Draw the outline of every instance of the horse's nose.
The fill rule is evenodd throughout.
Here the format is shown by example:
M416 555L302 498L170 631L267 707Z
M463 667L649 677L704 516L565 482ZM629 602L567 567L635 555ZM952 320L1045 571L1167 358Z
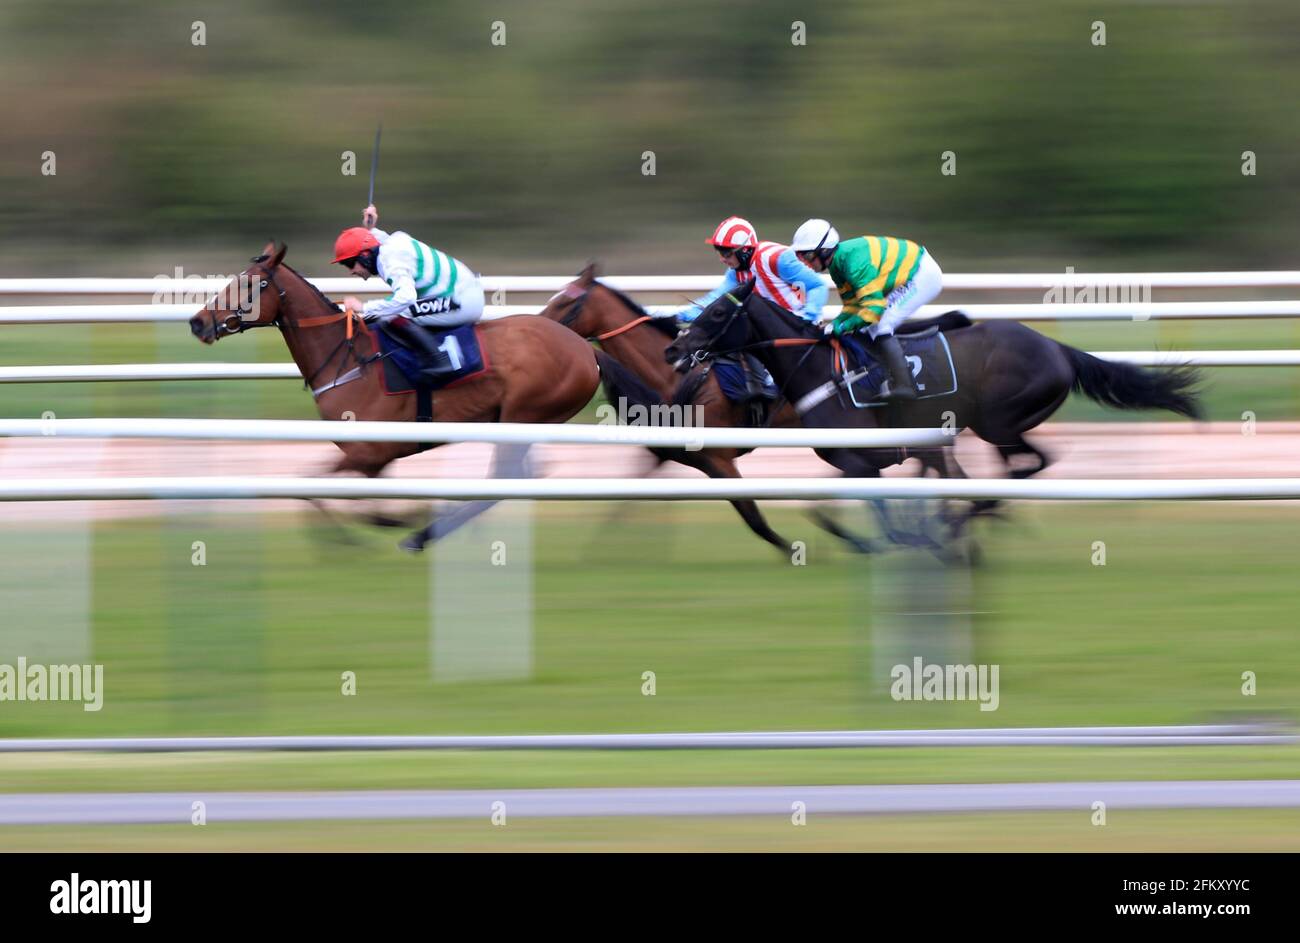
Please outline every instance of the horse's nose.
M201 335L204 329L202 319L200 315L196 315L190 319L189 323L192 334L197 337Z

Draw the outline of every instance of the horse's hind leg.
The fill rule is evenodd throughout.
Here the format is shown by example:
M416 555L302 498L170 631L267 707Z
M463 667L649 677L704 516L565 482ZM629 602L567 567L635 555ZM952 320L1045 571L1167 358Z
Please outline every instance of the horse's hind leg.
M1025 479L1040 473L1053 463L1049 455L1033 445L1021 435L1015 435L1010 443L999 441L997 448L1008 471L1008 477L1015 479ZM1021 456L1031 457L1032 465L1016 464L1012 461Z
M971 427L981 439L994 445L1007 468L1009 478L1024 479L1040 473L1052 464L1052 457L1027 441L1023 435L1038 426L1059 409L1069 395L1070 384L1067 376L1048 373L1037 378L1034 382L1002 399L986 404L980 411L980 420ZM1029 464L1017 464L1013 461L1022 456L1031 459Z

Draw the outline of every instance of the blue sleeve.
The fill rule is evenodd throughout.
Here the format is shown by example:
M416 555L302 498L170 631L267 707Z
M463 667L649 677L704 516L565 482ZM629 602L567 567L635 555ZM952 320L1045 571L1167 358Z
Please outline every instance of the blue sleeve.
M802 315L805 319L815 322L819 319L823 307L828 299L829 287L821 277L798 259L793 249L787 249L778 256L777 265L778 275L789 284L798 284L804 288L805 302Z
M688 323L693 322L703 310L727 292L740 286L733 269L728 269L721 284L707 294L697 299L689 305L672 312L672 314L677 320Z

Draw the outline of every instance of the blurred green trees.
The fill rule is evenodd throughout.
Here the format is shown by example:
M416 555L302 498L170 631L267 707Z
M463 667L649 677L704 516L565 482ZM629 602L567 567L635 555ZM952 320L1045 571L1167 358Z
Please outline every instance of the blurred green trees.
M109 264L93 250L183 252L198 247L255 248L269 234L301 245L293 258L313 272L337 229L355 221L364 202L370 143L378 119L386 126L378 196L385 223L410 229L491 271L553 268L551 259L613 254L644 271L710 267L698 243L719 217L735 212L751 216L765 235L783 240L806 215L828 215L846 232L893 231L924 241L951 267L1004 257L1044 265L1296 267L1300 7L1282 2L1048 3L941 0L893 4L770 1L645 4L588 0L409 3L304 0L152 3L10 0L0 8L0 210L6 250L0 273L97 271ZM357 154L357 176L340 174L346 149ZM57 176L39 173L45 151L57 154ZM1242 175L1242 152L1256 154L1257 174ZM806 24L806 46L791 43L793 22ZM205 23L206 46L191 43L193 22ZM955 154L956 175L939 172L947 151ZM505 45L492 45L494 21L505 25ZM654 151L655 175L642 174L645 151ZM1105 46L1094 45L1096 21L1105 23Z

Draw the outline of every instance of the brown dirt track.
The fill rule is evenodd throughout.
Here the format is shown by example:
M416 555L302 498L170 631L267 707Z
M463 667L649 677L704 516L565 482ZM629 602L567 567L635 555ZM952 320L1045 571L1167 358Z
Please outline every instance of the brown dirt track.
M1300 422L1258 423L1253 435L1245 435L1239 423L1048 424L1031 438L1057 459L1045 478L1155 478L1288 477L1300 474ZM0 479L205 475L309 476L324 472L338 451L329 443L0 439ZM653 461L643 449L631 446L550 446L534 447L539 469L545 477L634 477L644 473ZM448 446L402 460L390 469L394 477L482 477L488 472L492 446L465 444ZM154 502L77 502L64 504L12 504L2 512L6 520L139 516L159 513ZM827 476L836 473L806 449L765 449L740 459L741 473L753 477ZM972 477L999 477L1003 472L991 447L967 434L958 439L958 458ZM300 502L223 502L226 510L280 510L302 508ZM699 473L676 465L665 465L656 475L688 478ZM890 475L914 474L914 462L888 471Z

